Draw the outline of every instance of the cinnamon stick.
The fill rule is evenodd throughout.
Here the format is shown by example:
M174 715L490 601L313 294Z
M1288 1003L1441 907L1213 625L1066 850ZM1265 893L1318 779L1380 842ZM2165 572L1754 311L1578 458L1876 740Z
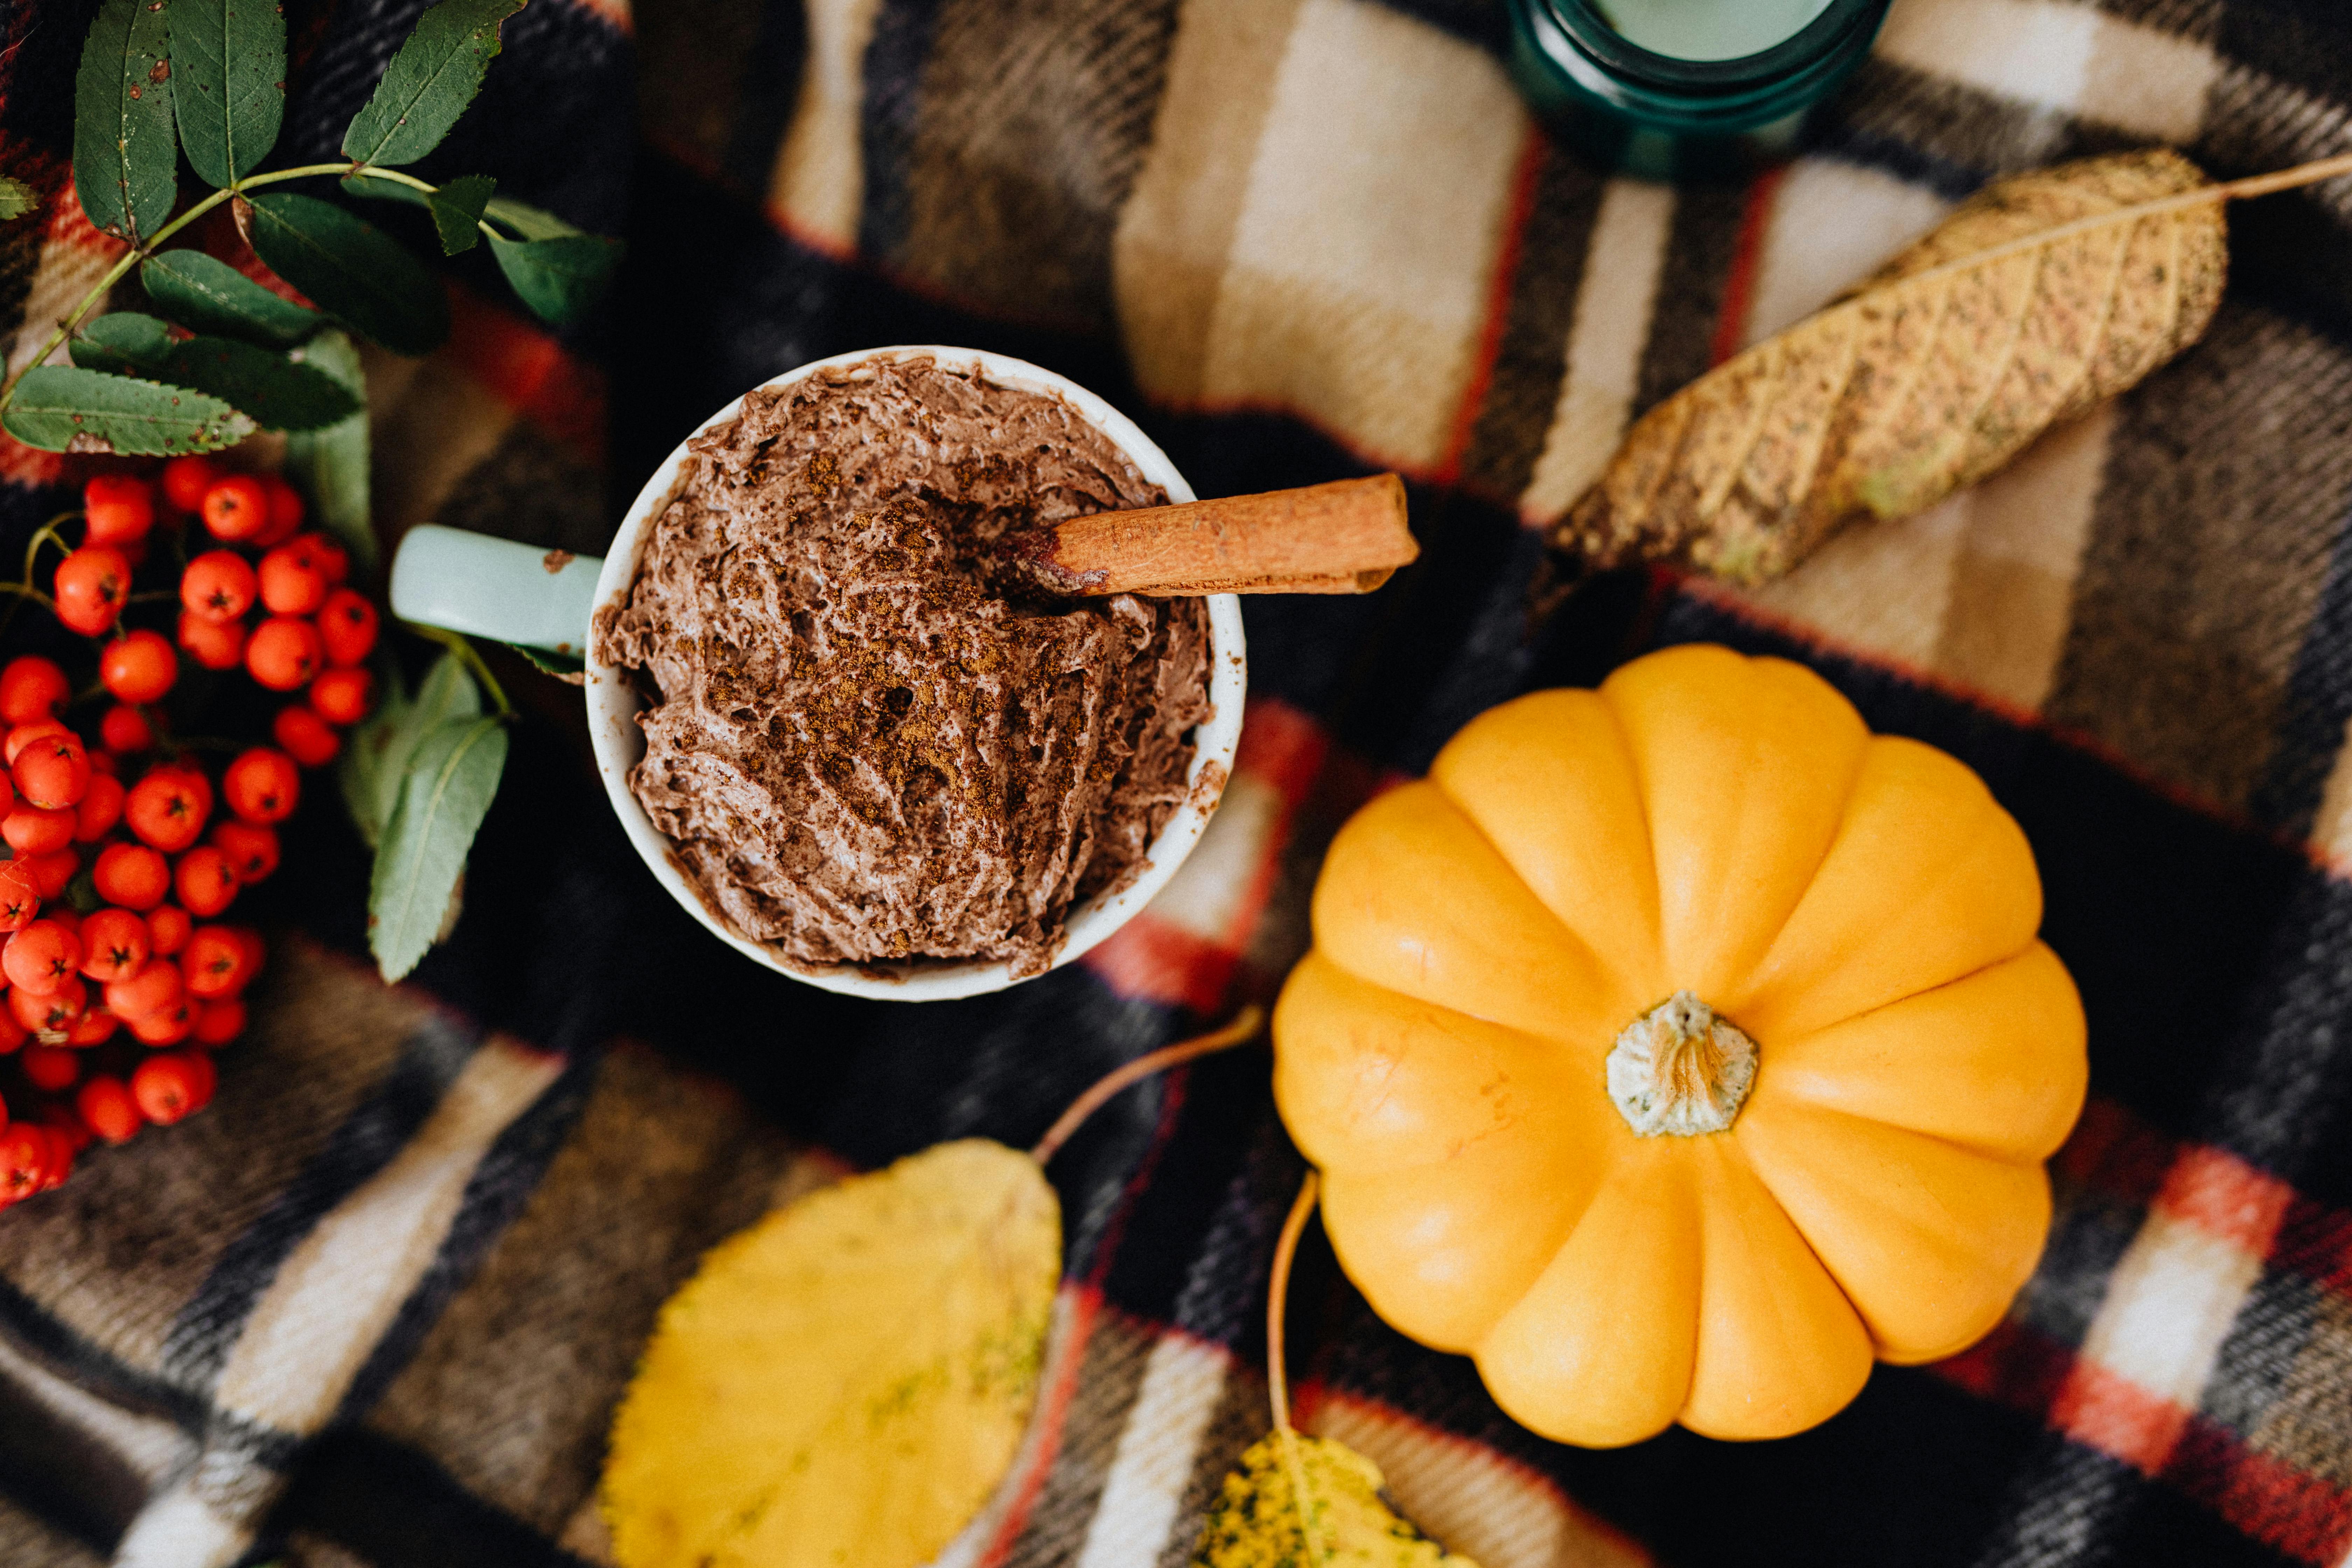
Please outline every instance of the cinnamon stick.
M1162 597L1231 593L1361 594L1376 588L1419 552L1407 525L1404 489L1394 473L1309 487L1154 508L1106 512L1071 520L1024 535L1012 546L1017 563L1048 591L1076 597L1126 593Z

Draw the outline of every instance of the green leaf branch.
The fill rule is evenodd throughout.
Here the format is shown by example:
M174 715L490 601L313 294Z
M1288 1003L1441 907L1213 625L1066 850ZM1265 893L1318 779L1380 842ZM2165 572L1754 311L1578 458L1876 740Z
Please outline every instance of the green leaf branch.
M425 11L343 135L337 160L264 170L283 122L288 29L279 6L227 0L101 0L79 57L75 92L73 190L92 224L127 247L16 375L0 383L0 430L40 449L167 456L220 449L264 428L287 432L286 475L310 496L313 517L368 571L381 563L369 515L366 386L356 339L411 356L434 351L450 331L446 290L424 258L349 206L292 186L332 179L342 196L423 208L445 257L483 245L523 305L554 325L579 320L611 282L622 247L497 192L493 178L475 173L436 183L405 168L437 147L473 101L500 46L500 26L526 0L443 0ZM347 741L340 775L345 805L376 857L369 894L371 942L385 978L405 975L457 917L467 857L502 775L514 706L478 648L457 634L415 626L445 648L412 697L388 651L380 659L382 706ZM300 305L174 237L226 205L260 261L312 303ZM0 632L26 598L55 605L35 584L35 567L71 512L35 533L20 583L0 583ZM0 176L0 222L37 209L38 192ZM135 273L147 310L107 311L109 295ZM184 203L183 167L205 188Z
M499 47L499 26L524 0L444 0L425 12L343 136L341 160L260 172L282 125L287 26L278 7L208 0L103 0L85 43L76 81L74 184L84 210L98 228L130 242L123 255L58 323L26 368L0 386L0 429L40 449L163 455L218 449L260 428L307 432L339 426L355 412L346 380L289 356L331 326L409 355L431 352L449 331L446 296L428 268L397 240L343 206L278 185L333 177L350 195L405 200L426 208L446 255L488 239L496 262L524 305L556 325L579 319L608 285L620 256L618 242L577 232L551 216L495 195L493 180L475 174L437 184L401 169L437 146L473 100ZM296 306L201 251L164 248L166 242L217 207L232 202L259 258L319 308ZM94 313L135 268L157 316L110 331ZM182 207L176 180L182 157L210 191ZM32 193L5 181L5 205L25 211ZM173 326L196 335L180 342L161 341ZM71 343L71 365L47 363Z

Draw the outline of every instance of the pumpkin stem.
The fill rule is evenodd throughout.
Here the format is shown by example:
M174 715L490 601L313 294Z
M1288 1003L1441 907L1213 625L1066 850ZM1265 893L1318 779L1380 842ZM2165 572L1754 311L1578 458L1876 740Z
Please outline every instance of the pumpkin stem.
M1695 1136L1727 1131L1753 1085L1759 1051L1753 1040L1687 990L1678 992L1633 1022L1622 1032L1605 1063L1608 1090L1630 1126L1640 1136Z

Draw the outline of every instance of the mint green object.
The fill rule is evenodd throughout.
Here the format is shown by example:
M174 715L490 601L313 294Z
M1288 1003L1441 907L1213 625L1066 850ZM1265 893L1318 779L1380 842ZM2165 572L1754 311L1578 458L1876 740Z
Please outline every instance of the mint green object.
M391 608L399 619L578 658L584 657L603 558L572 555L433 523L412 528L403 539L394 563L390 585Z
M1677 59L1712 61L1732 59L1762 52L1798 34L1827 7L1828 0L1595 0L1601 13L1626 40L1651 52Z

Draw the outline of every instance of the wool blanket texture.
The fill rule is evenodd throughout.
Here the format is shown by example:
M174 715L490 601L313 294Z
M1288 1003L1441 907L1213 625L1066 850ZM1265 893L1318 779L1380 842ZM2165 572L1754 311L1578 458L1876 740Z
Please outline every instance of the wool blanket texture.
M1769 1564L2335 1566L2352 1550L2352 180L2235 207L2230 290L2206 341L2129 394L1927 515L1852 532L1759 593L1643 571L1601 578L1532 637L1523 612L1541 540L1643 407L1825 300L1990 177L2075 155L2163 142L2231 177L2352 148L2352 14L2337 0L1897 0L1871 60L1811 125L1796 160L1741 184L1670 187L1597 172L1549 141L1513 92L1490 0L530 0L430 175L471 173L631 247L616 292L589 326L553 333L520 314L479 252L449 264L456 334L430 359L369 358L380 532L433 520L594 554L656 459L743 388L810 359L870 344L945 342L1007 352L1064 372L1132 413L1204 495L1399 470L1424 557L1374 596L1246 602L1251 691L1238 765L1205 842L1149 911L1079 963L994 996L919 1006L845 1001L766 973L711 941L646 876L592 778L573 689L503 665L529 708L450 942L390 990L365 958L366 857L322 776L288 834L285 870L247 898L274 936L252 1034L223 1055L218 1101L185 1124L87 1155L66 1187L0 1214L0 1562L13 1567L574 1568L610 1561L593 1497L609 1418L659 1305L711 1243L808 1185L960 1135L1027 1142L1103 1070L1270 995L1307 942L1307 894L1338 824L1491 703L1695 638L1803 659L1853 699L1873 728L1929 740L1973 765L2029 834L2046 885L2045 936L2079 980L2090 1022L2091 1102L2053 1168L2057 1215L2041 1267L1990 1339L1940 1364L1878 1369L1850 1410L1798 1438L1735 1446L1677 1431L1611 1453L1548 1444L1501 1415L1467 1364L1381 1325L1309 1230L1290 1328L1300 1423L1374 1457L1404 1513L1486 1568ZM1179 1568L1223 1474L1266 1426L1261 1315L1274 1234L1301 1176L1257 1047L1203 1060L1120 1097L1056 1159L1068 1263L1032 1441L987 1515L948 1555L961 1568ZM67 197L72 78L92 0L0 6L0 169L61 200L0 233L0 316L14 368L118 254ZM279 166L328 158L423 0L286 0L293 43ZM87 464L0 443L0 559L74 498Z

